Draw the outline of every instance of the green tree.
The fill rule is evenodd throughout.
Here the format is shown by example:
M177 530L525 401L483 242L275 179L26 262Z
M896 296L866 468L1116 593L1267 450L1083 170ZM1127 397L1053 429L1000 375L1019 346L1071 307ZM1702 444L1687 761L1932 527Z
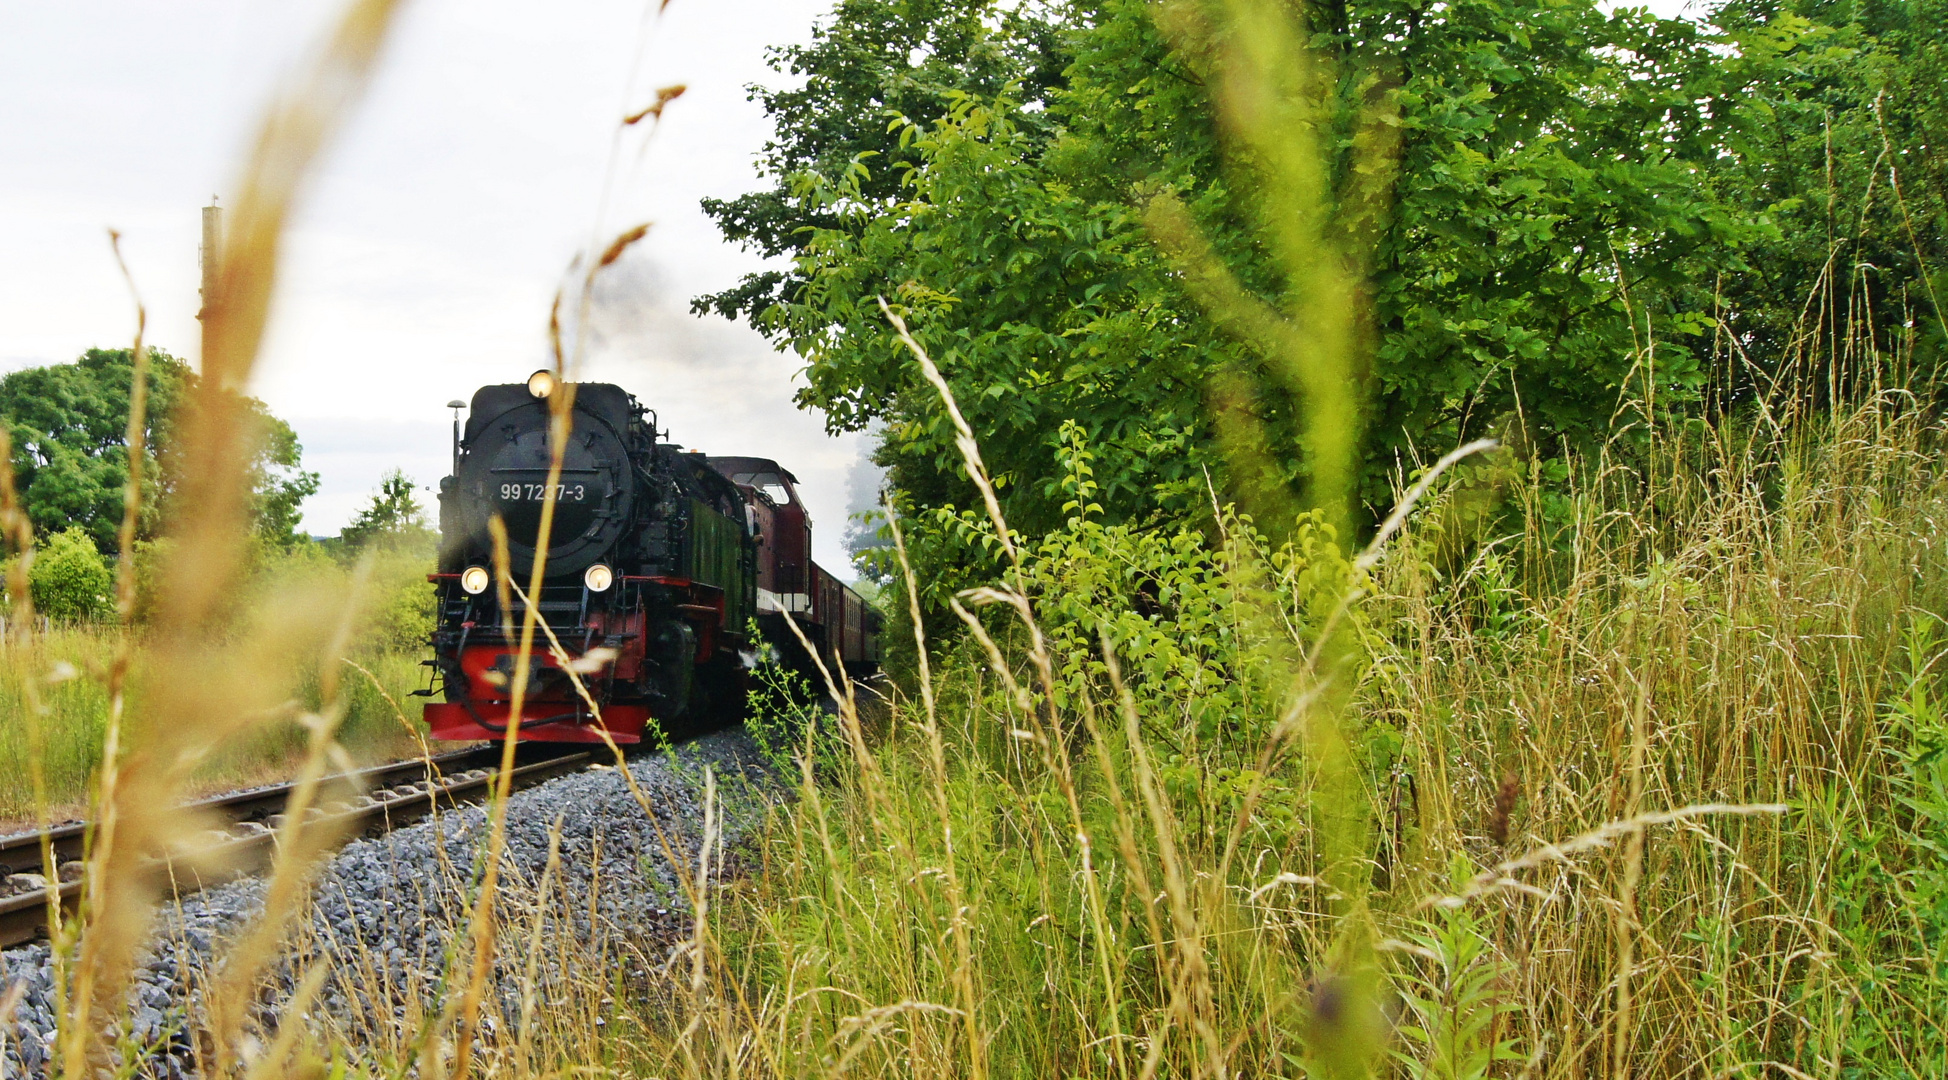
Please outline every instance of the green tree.
M260 434L257 453L250 468L254 533L260 541L277 547L288 548L307 541L308 536L300 531L302 502L317 492L320 482L319 474L302 470L302 448L295 433L286 422L272 415L258 402L252 399Z
M29 571L30 592L36 612L56 621L87 621L106 617L114 611L112 571L88 531L77 524L50 536L38 544Z
M1750 251L1750 271L1723 282L1727 333L1743 354L1725 391L1735 399L1766 387L1788 385L1804 403L1823 405L1835 395L1852 399L1894 380L1923 387L1935 376L1948 341L1940 301L1948 289L1948 86L1941 75L1948 58L1948 1L1726 0L1711 14L1724 40L1722 72L1736 119L1710 180L1729 197L1762 208L1778 229ZM1902 361L1894 370L1883 366L1891 356Z
M23 369L0 378L0 413L11 434L16 485L27 513L43 535L79 525L102 551L113 551L124 512L124 492L128 476L127 439L132 363L129 350L89 350L73 363ZM157 348L149 351L149 392L144 439L148 452L140 530L145 537L156 532L165 482L162 470L156 467L157 448L169 442L178 405L194 376L186 364Z
M1069 78L1033 110L1013 91L994 99L954 92L944 116L911 116L895 126L904 158L897 201L876 195L887 174L870 156L790 178L800 196L798 286L756 320L809 361L803 398L840 428L890 420L885 452L897 485L924 503L965 502L950 437L917 380L872 300L882 295L902 306L972 415L1023 528L1040 529L1059 519L1055 458L1061 421L1078 420L1098 455L1105 504L1120 516L1201 505L1203 472L1226 474L1209 419L1207 393L1219 373L1240 375L1224 407L1249 410L1274 434L1290 434L1294 404L1256 352L1205 315L1153 240L1145 209L1161 194L1180 198L1240 281L1270 297L1276 277L1253 216L1257 176L1223 166L1208 91L1212 48L1197 3L1167 8L1174 48L1144 2L1105 0L1071 17ZM1507 421L1523 406L1548 439L1601 437L1632 364L1632 324L1623 309L1627 289L1684 314L1657 359L1667 396L1692 391L1710 281L1740 266L1738 244L1764 226L1717 203L1695 183L1696 162L1713 153L1705 107L1686 96L1690 69L1712 58L1696 27L1631 11L1608 16L1592 1L1425 5L1385 0L1319 9L1317 30L1338 74L1319 115L1337 130L1338 175L1398 164L1397 197L1371 245L1376 343L1371 491L1421 447L1440 448ZM1231 477L1236 487L1303 482L1305 462L1279 437L1271 477ZM1359 146L1354 118L1383 112L1398 132L1397 149Z
M706 198L701 205L728 238L770 257L806 254L810 228L845 228L848 220L805 183L807 177L839 178L856 172L855 198L881 208L898 202L903 172L919 163L913 148L886 122L889 116L933 117L944 113L958 94L992 97L1008 89L1029 113L1043 108L1070 60L1060 34L1066 3L1003 4L993 0L840 0L829 20L814 28L809 43L770 50L773 68L794 78L785 89L749 88L776 126L759 159L759 170L774 186L729 200ZM774 305L789 302L808 282L800 270L766 270L746 276L735 288L696 300L695 310L760 321ZM1052 129L1030 125L1045 138Z
M79 525L102 552L114 552L123 515L128 466L127 429L133 373L131 351L90 349L74 363L19 370L0 378L0 421L5 421L13 442L13 467L24 507L38 529L45 533ZM301 501L317 491L318 475L301 469L301 448L293 430L256 399L247 400L261 434L252 467L256 532L261 540L283 547L301 540L296 531ZM198 382L189 366L161 349L150 349L144 446L148 457L137 537L148 540L158 534L176 479L171 446Z
M776 145L818 150L766 159L779 185L747 205L768 214L763 233L719 213L726 236L793 259L793 267L706 302L747 319L807 361L802 401L838 430L887 423L880 454L896 489L922 507L972 505L945 418L875 306L879 296L898 306L939 363L977 430L1014 524L1033 533L1061 521L1060 431L1074 420L1094 453L1104 509L1116 520L1202 512L1207 473L1231 496L1305 484L1289 382L1238 328L1212 319L1159 243L1176 204L1253 300L1279 306L1277 263L1264 245L1260 172L1245 153L1225 156L1209 90L1217 42L1203 1L1100 0L1044 11L1032 34L989 19L986 56L1030 57L1048 40L1071 58L1062 78L992 90L936 72L938 89L884 131L823 126L761 94L781 130ZM1315 45L1332 74L1313 108L1332 152L1333 216L1363 254L1374 330L1362 453L1368 505L1384 505L1393 475L1479 434L1502 434L1543 456L1608 442L1646 409L1692 410L1708 395L1713 357L1789 338L1833 245L1796 245L1810 203L1775 193L1760 162L1784 117L1796 145L1839 81L1857 125L1872 81L1805 17L1732 30L1579 0L1362 0L1309 6ZM785 54L820 88L823 113L864 117L897 108L886 76L849 78L838 42L904 4L844 4L810 49ZM1213 413L1244 412L1268 435L1261 454L1225 452ZM1872 332L1894 335L1926 305L1917 288L1895 291ZM1815 47L1820 65L1793 82ZM1903 281L1924 281L1911 257Z
M340 540L349 549L374 547L396 548L431 546L435 538L424 509L416 497L414 482L400 470L394 469L385 474L369 502L341 532Z

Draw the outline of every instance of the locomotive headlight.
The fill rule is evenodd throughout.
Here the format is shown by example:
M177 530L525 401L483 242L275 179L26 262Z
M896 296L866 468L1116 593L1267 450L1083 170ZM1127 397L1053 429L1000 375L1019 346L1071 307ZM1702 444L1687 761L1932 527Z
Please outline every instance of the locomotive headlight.
M559 383L552 371L541 369L530 375L526 383L527 388L533 397L540 399L545 399L551 396Z
M613 584L614 574L611 568L605 564L597 563L587 568L584 574L584 584L590 591L599 593L605 591Z
M491 580L488 570L484 566L469 566L460 576L460 583L463 591L470 595L477 595L485 591L489 585Z

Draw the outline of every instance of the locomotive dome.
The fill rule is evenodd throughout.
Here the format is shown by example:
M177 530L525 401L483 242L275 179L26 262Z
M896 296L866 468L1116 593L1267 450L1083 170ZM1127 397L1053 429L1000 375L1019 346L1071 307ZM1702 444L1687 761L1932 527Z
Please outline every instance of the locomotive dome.
M628 526L639 494L629 452L632 427L642 412L633 397L616 385L597 383L571 384L575 395L571 426L558 483L550 487L550 402L531 390L531 382L488 386L475 392L466 426L456 486L462 527L470 544L492 548L488 521L498 511L507 527L510 556L517 575L526 575L532 568L544 507L554 507L546 569L549 578L577 575L601 558ZM562 391L551 380L544 389L551 395Z

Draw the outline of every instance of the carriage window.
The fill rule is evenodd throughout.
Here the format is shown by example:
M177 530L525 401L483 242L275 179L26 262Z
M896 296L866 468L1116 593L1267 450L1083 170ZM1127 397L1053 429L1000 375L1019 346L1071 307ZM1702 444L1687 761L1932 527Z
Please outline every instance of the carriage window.
M781 506L789 504L791 497L779 474L774 472L733 473L732 478L735 483L757 488Z

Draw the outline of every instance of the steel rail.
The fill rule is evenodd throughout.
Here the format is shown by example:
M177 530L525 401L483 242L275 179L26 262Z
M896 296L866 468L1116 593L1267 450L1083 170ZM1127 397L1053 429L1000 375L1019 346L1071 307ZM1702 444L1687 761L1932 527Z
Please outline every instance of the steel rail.
M370 831L386 831L430 815L440 807L451 808L486 796L497 778L501 747L485 747L369 768L327 778L320 790L337 793L348 783L356 793L347 801L335 793L309 812L310 823L345 839ZM222 795L189 805L214 810L229 820L228 837L209 848L212 863L226 867L222 873L201 877L168 869L178 896L267 868L275 854L284 807L296 784L281 784ZM37 887L0 898L0 949L26 943L46 933L51 891L66 911L74 910L84 885L80 879L46 882ZM594 751L562 753L542 744L527 744L509 777L515 790L588 766L598 757ZM42 869L42 834L31 832L0 838L0 865L7 874L32 873ZM88 825L76 823L49 829L46 841L55 849L57 867L80 859Z
M440 775L498 763L500 750L491 747L491 758L476 748L386 764L325 778L321 785L327 791L333 783L349 782L364 790L389 787L426 775L429 765ZM261 819L281 810L294 784L285 783L241 789L192 802L191 806L213 809L232 822ZM0 837L0 874L39 873L44 869L41 832L29 831ZM83 858L88 822L73 822L48 828L45 834L57 865Z

